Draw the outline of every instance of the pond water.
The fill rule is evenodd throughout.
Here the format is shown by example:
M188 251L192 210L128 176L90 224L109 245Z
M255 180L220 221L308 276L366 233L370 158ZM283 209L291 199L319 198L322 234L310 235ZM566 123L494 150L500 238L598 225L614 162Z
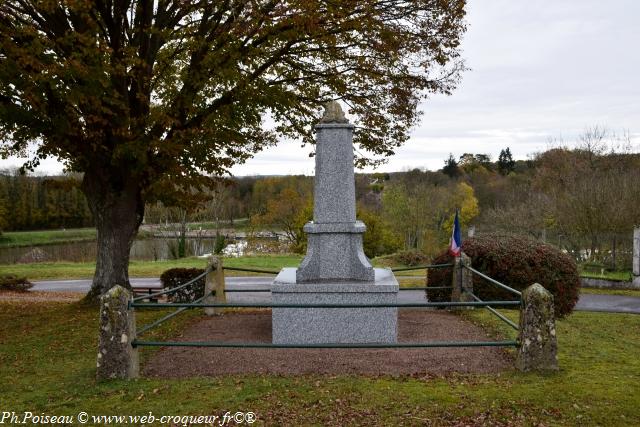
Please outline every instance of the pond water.
M34 247L6 248L0 248L0 264L9 264L25 262L31 262L40 260L54 262L58 261L77 262L90 262L96 260L96 241L45 245ZM149 238L134 241L130 254L132 260L164 260L177 258L177 240L162 238ZM206 238L196 239L186 238L186 256L199 256L213 252L215 240ZM229 255L233 256L235 253L242 252L243 246L231 241Z

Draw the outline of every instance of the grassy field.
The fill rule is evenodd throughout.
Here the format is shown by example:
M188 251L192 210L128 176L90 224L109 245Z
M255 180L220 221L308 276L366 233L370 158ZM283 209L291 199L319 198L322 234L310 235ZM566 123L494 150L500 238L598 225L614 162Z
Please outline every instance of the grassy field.
M94 381L97 314L97 308L65 303L35 303L26 310L23 303L0 302L0 391L2 411L30 411L36 414L76 414L82 410L92 415L114 414L133 415L156 414L203 415L252 410L260 418L257 424L286 425L582 425L627 426L640 424L640 396L636 391L640 378L640 316L617 314L577 313L558 323L560 373L553 375L521 374L510 370L499 375L452 375L436 377L291 376L251 375L179 380L145 379L99 383ZM175 336L187 324L200 314L190 311L154 334L155 339ZM482 324L494 335L506 331L484 312L475 311L463 314L472 321ZM161 313L142 312L138 317L140 325ZM149 350L142 350L143 361Z
M7 247L17 247L38 246L50 244L65 243L84 241L91 241L96 239L96 232L95 228L81 228L79 229L67 229L32 231L8 232L3 232L0 236L0 248Z
M580 273L581 277L586 277L591 278L612 280L623 281L628 281L632 279L632 274L630 270L623 270L621 271L605 271L601 273L590 272L582 271Z
M586 288L582 287L580 292L584 294L593 294L610 295L625 296L640 297L640 290L636 289L610 289L590 288Z
M93 276L96 263L61 263L10 264L0 265L0 274L10 274L26 278L30 280L69 279L89 278ZM177 260L155 261L131 261L129 271L131 277L159 277L165 270L178 267L185 268L197 267L203 269L206 265L206 258L189 257ZM290 267L297 266L303 258L299 255L274 255L270 256L249 256L238 258L225 258L224 265L238 267L277 270L283 267ZM249 275L250 273L227 271L226 275Z
M33 280L77 279L91 278L95 267L94 263L59 263L11 264L0 265L0 275L11 274ZM153 261L130 261L130 277L159 277L165 270L178 267L187 268L195 267L202 268L207 264L204 258L190 257L177 260ZM238 258L225 258L224 262L226 266L275 270L285 267L297 267L302 259L302 255L292 254L282 255L249 256ZM413 270L397 273L401 287L425 286L425 270ZM586 293L631 296L640 296L640 290L613 290L589 288L582 288L581 292ZM390 267L388 260L384 258L380 260L374 259L373 264L378 267ZM259 275L253 273L226 271L226 275L244 276L249 275Z
M79 279L92 277L95 267L95 263L91 262L80 263L62 262L54 263L12 264L0 265L0 274L10 274L26 278L30 280ZM224 258L224 265L232 267L254 268L259 269L278 270L284 267L297 267L302 259L302 255L294 254L249 256L237 258ZM131 277L159 277L166 269L179 267L184 268L203 268L206 264L206 259L193 257L176 260L152 261L131 261L129 271ZM422 278L425 274L425 270L419 270L398 273L403 276L411 276L416 278L408 282L413 286L424 285ZM256 275L253 273L227 271L226 275ZM374 259L373 264L377 266L388 266L385 264L381 265Z
M0 248L13 247L20 247L39 246L51 244L72 243L86 241L92 241L96 239L96 228L77 228L75 229L61 229L49 230L27 231L3 232L0 236ZM215 229L216 225L210 222L188 224L189 230L206 229ZM233 229L244 230L250 227L247 218L234 221ZM141 229L138 234L138 238L145 238L150 236L150 232ZM226 222L221 224L221 227L231 227L230 223Z

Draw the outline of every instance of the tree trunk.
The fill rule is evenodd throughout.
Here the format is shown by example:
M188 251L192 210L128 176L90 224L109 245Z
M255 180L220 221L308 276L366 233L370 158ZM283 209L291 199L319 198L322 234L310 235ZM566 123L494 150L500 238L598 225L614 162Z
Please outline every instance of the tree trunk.
M97 252L96 267L91 289L84 299L89 302L95 302L103 294L113 287L119 285L127 289L131 289L128 273L129 259L131 246L142 221L144 212L144 203L141 196L141 190L136 183L126 180L121 180L125 184L120 188L113 188L113 185L105 184L105 180L100 180L85 174L83 181L83 189L94 217L97 230Z

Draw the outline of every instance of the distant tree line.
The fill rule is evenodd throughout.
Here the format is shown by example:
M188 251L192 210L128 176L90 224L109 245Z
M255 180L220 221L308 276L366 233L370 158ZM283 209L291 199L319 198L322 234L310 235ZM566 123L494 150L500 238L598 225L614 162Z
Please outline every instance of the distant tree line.
M0 230L10 231L88 227L93 226L93 220L84 196L78 188L79 180L78 176L66 176L46 177L21 175L17 172L6 171L0 174Z
M505 147L495 161L486 153L465 153L455 158L452 153L439 171L415 170L391 173L356 174L356 193L359 218L367 222L370 232L364 236L367 255L376 256L400 250L413 250L432 255L440 251L448 242L456 209L460 209L463 228L476 225L479 232L500 231L529 235L553 243L586 259L627 265L626 254L633 226L640 223L640 155L632 153L628 135L618 136L597 126L584 132L574 148L569 148L561 141L554 141L554 148L532 155L526 160L515 160L509 148ZM269 176L265 177L238 177L222 179L202 197L185 204L184 199L157 201L147 204L145 219L146 224L179 224L183 241L187 222L213 222L219 228L232 226L237 219L249 219L249 228L278 230L284 234L294 251L304 251L306 242L302 226L312 218L313 177L305 176ZM0 177L0 226L6 230L91 226L92 221L85 201L77 188L79 176L35 177L6 173Z
M577 259L601 262L611 267L622 266L628 268L630 264L632 232L634 225L640 225L640 185L640 155L633 152L630 138L628 134L619 135L600 127L593 127L580 135L574 148L570 148L562 141L551 141L553 148L534 155L527 162L517 161L513 172L503 176L494 176L490 173L471 173L468 177L480 201L480 216L477 221L479 227L487 231L498 230L530 235L561 247L573 253Z

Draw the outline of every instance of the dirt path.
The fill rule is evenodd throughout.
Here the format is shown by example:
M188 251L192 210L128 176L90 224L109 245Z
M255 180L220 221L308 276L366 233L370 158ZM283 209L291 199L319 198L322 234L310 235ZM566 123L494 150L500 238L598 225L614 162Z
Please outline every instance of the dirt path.
M255 349L170 347L158 351L144 366L143 375L151 377L167 377L220 376L230 374L356 374L377 375L381 374L398 375L442 374L450 372L495 372L510 368L512 362L504 349L493 347L464 348L390 349ZM460 341L492 341L483 329L452 314L440 311L401 310L399 317L399 342ZM271 317L269 312L254 313L237 313L216 317L205 318L189 327L177 340L184 341L267 342L271 342Z

